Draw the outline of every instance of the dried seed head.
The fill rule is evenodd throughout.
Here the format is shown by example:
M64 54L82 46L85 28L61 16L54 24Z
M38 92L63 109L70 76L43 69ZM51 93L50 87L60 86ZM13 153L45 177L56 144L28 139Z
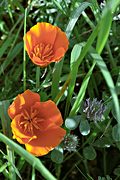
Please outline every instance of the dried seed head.
M68 151L70 152L74 151L72 152L75 152L78 145L78 137L76 135L68 134L64 137L63 144L63 149Z

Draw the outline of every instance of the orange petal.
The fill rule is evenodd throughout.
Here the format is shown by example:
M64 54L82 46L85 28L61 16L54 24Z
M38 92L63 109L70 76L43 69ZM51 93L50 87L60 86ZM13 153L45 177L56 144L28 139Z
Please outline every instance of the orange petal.
M38 42L41 42L45 44L46 46L46 44L50 44L53 45L56 38L57 30L56 26L54 26L49 23L41 22L43 23L37 23L38 28L37 26L39 32L38 35L40 41ZM34 29L35 34L36 33L36 29Z
M49 59L49 58L45 60L41 60L40 58L35 56L31 56L30 58L34 64L35 64L41 67L45 67L51 63L53 62L57 62L61 60L63 57L65 53L65 52L64 48L61 47L59 48L54 52L54 56L53 57Z
M41 67L45 67L49 64L51 63L49 62L41 60L39 57L33 56L35 57L30 57L33 63Z
M29 90L26 90L25 92L17 96L13 103L9 106L8 110L8 114L12 120L18 113L19 115L20 111L21 113L22 107L29 107L33 104L38 101L38 102L40 101L40 97L38 93L35 93Z
M54 50L55 52L58 48L63 47L65 51L66 52L68 48L69 42L67 37L65 33L63 32L58 28L57 29L57 33L54 45Z
M33 44L37 43L36 42L34 39L34 43L30 32L29 30L23 38L25 46L26 52L27 50L29 57L33 48Z
M30 54L33 49L33 47L36 47L34 46L40 43L44 43L45 45L48 44L52 44L50 45L54 44L54 43L56 36L57 32L57 28L54 26L48 23L42 22L43 23L38 23L31 28L30 31L28 31L23 39L24 39L26 45L26 49L30 57L32 55Z
M35 102L39 102L40 101L40 97L38 93L35 93L31 91L29 89L27 90L23 93L21 94L25 100L25 104L28 108L29 107L32 105L34 105Z
M22 95L20 93L15 99L11 105L9 106L8 110L8 114L12 120L14 118L15 116L15 115L20 113L22 105L26 104L25 103L25 101Z
M36 134L37 138L32 140L27 144L29 144L33 146L46 147L50 148L53 147L53 148L59 145L66 133L66 131L62 128L53 124L49 124L51 125L44 131L45 130L41 131L36 131Z
M53 59L50 61L55 62L60 61L63 57L65 53L65 51L63 47L59 47L61 48L58 48L55 52Z
M59 126L61 126L63 122L63 120L60 112L56 105L53 101L49 100L45 102L36 102L33 107L34 109L38 109L39 111L39 117L45 119L45 121L48 120L50 120L52 124L53 123Z
M28 144L25 145L27 151L36 156L42 156L48 154L49 152L50 151L54 148L50 147L42 147L36 146L32 146Z

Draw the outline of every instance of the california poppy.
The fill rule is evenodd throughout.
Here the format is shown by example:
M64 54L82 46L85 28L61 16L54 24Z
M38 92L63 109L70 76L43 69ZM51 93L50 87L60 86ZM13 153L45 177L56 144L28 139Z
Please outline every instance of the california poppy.
M57 107L53 101L49 100L45 102L40 102L40 97L38 93L35 93L29 90L27 90L23 93L18 95L14 101L9 107L8 109L8 113L11 119L12 119L11 126L13 134L13 138L17 139L18 143L25 144L26 149L31 153L36 156L41 156L46 154L50 151L55 147L58 146L64 137L66 133L64 129L60 127L62 125L63 121L61 114Z
M61 31L61 29L48 23L44 22L40 23L38 23L31 28L25 35L23 39L24 39L25 45L26 50L29 56L33 63L41 67L45 67L51 63L53 62L57 62L61 60L68 48L69 43L67 37L65 33Z

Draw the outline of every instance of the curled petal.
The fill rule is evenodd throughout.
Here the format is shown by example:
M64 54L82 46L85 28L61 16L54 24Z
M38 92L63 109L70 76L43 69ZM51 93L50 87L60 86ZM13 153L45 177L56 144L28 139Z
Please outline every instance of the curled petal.
M61 140L62 140L66 133L66 131L62 128L53 124L52 124L44 131L38 132L37 130L36 134L37 138L33 140L30 141L29 144L35 146L43 146L41 147L45 146L50 147L48 146L56 147L59 143L60 145Z
M59 28L48 23L42 22L43 23L38 23L31 28L26 34L23 39L24 39L24 42L26 50L29 56L33 63L41 67L45 67L52 62L60 61L64 55L68 48L69 42L65 33Z
M24 38L26 46L26 49L30 57L31 57L31 52L36 45L40 43L48 44L52 44L53 46L56 36L57 32L57 28L54 26L48 23L45 23L41 22L43 23L38 23L31 28L30 31L27 32Z
M41 67L45 67L50 63L47 61L43 61L38 57L35 56L31 58L31 61L35 64Z
M32 105L36 102L39 102L40 101L40 97L38 93L33 93L32 91L28 90L27 90L23 93L18 95L14 101L9 107L8 110L8 114L12 120L18 113L19 115L20 111L21 113L23 106L24 108Z
M65 33L60 30L60 28L57 28L57 32L56 39L54 45L54 50L56 51L58 48L63 47L65 52L66 51L67 51L69 43L69 42Z
M62 125L63 121L61 114L55 103L53 101L49 100L45 102L40 102L40 95L29 90L26 90L25 92L17 96L13 103L10 106L8 110L8 114L12 119L11 126L13 134L13 138L17 139L18 142L25 145L28 151L37 156L45 155L55 147L58 146L64 137L66 133L64 129L60 127Z
M51 150L60 144L60 143L64 137L66 133L66 131L58 126L54 125L51 125L46 131L42 131L37 137L37 138L32 140L27 144L26 145L28 151L31 152L36 155L39 156L46 154Z
M62 47L58 48L55 52L54 57L54 61L52 62L56 61L56 62L60 60L64 55L65 53L65 49Z
M36 146L32 146L28 144L25 145L27 151L36 156L41 156L45 155L49 153L49 151L50 151L54 148L50 147L49 148L47 147L42 147Z
M51 121L51 123L53 123L59 126L61 126L63 122L63 120L60 112L56 105L53 101L49 100L45 102L36 102L34 106L32 106L36 109L39 109L39 116L45 118L43 119ZM49 123L50 125L50 122Z

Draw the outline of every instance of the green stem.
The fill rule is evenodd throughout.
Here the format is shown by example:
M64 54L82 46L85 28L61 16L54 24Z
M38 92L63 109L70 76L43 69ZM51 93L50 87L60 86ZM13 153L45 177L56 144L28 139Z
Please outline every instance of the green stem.
M86 159L84 160L83 161L86 172L86 174L89 174L89 168L88 170L87 160Z
M68 86L70 82L70 74L69 74L67 79L62 87L62 88L55 98L54 101L56 104L60 101L60 99L63 95Z
M81 162L81 160L80 160L74 164L66 173L62 179L63 180L67 180L67 178L72 171L74 170L75 166L78 166Z
M57 180L61 179L60 178L61 170L61 164L57 164L59 165L56 165L56 169L57 167L56 172Z
M25 92L26 89L26 55L25 46L25 42L24 40L24 44L23 55L23 88ZM27 12L27 8L25 9L24 22L24 37L26 33L26 20Z
M49 171L42 163L40 160L31 154L29 153L25 150L19 145L11 140L1 133L0 134L0 141L4 142L7 145L12 149L18 154L21 156L30 164L37 170L38 170L45 179L50 180L57 180Z
M8 145L6 146L7 150L7 154L9 163L10 163L9 168L9 178L12 180L16 180L16 174L13 166L15 163L14 152Z
M32 171L32 176L31 180L35 180L35 168L33 166Z
M6 167L2 172L3 176L4 174L5 179L9 179L9 173ZM0 167L4 166L3 165L3 163L1 159L0 161ZM8 164L6 161L6 166L7 168Z
M69 116L73 116L77 113L78 109L79 108L82 101L85 95L86 90L90 79L91 75L96 64L96 63L94 60L93 63L91 67L85 77L83 81L80 89L76 100L70 112Z
M104 176L106 176L106 151L104 147L103 158L103 162L104 172Z
M80 167L79 169L77 165L75 165L78 170L82 175L84 178L84 179L88 180L87 176L85 175L84 174L80 169Z
M83 10L82 14L84 18L91 28L92 29L96 28L95 27L95 25L93 23L84 11Z
M106 49L107 49L110 61L111 64L113 68L116 68L116 64L111 51L110 46L108 42L108 40L106 44Z
M39 88L40 86L40 67L36 67L36 88Z

